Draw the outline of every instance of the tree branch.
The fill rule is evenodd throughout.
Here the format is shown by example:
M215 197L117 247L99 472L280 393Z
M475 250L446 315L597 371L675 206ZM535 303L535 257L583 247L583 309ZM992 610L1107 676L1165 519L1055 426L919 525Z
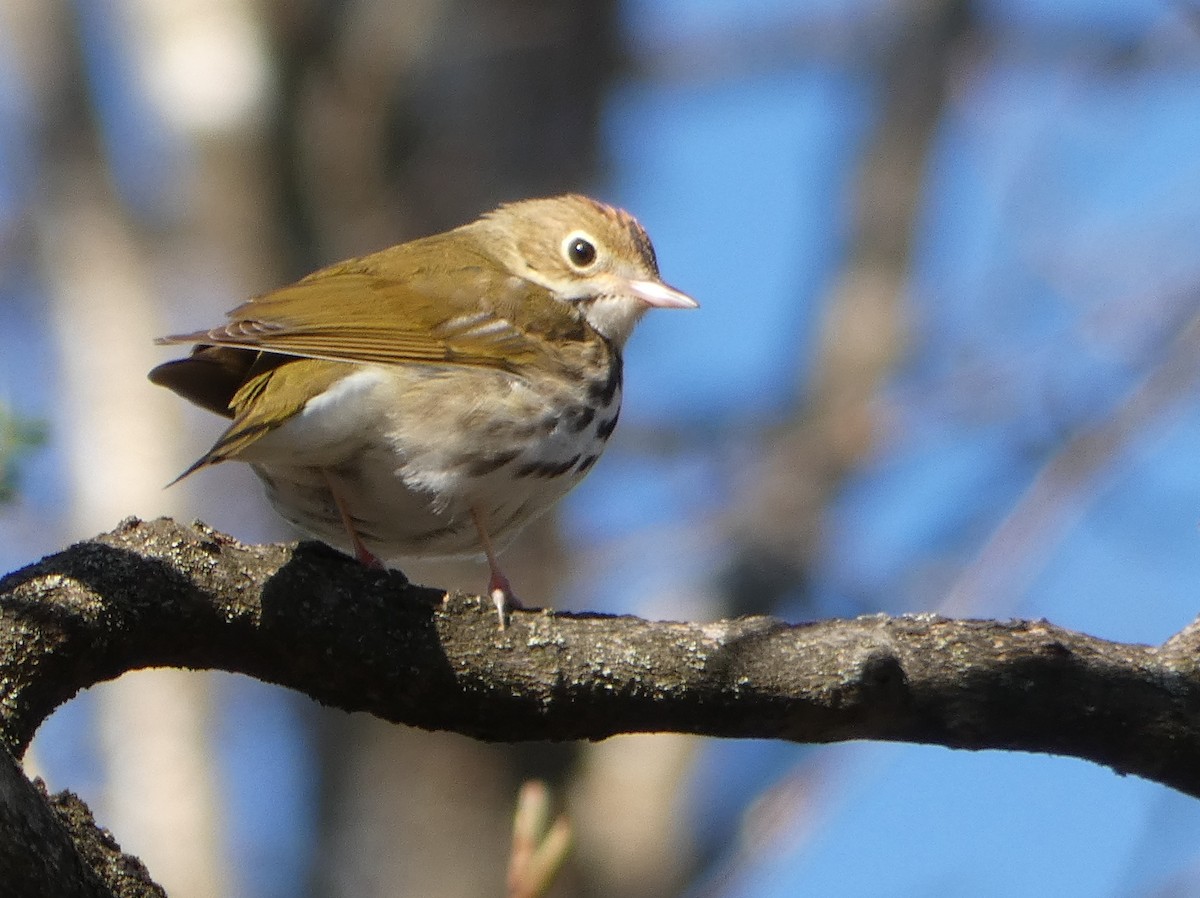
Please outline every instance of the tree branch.
M1038 621L993 622L945 619L931 615L863 618L788 625L763 617L699 624L519 610L502 633L487 600L408 585L400 574L372 571L315 544L248 547L204 526L129 519L113 531L65 550L0 580L0 739L18 756L51 711L82 688L144 666L220 668L297 689L324 703L424 728L451 730L489 741L600 739L619 733L664 731L822 743L854 739L905 741L972 749L993 748L1073 755L1200 795L1200 673L1197 669L1200 621L1158 647L1107 642Z
M88 807L73 793L65 791L49 796L41 780L29 781L17 761L6 750L0 749L0 878L5 896L54 896L58 898L166 898L165 893L152 879L139 859L122 853L111 833L97 826Z

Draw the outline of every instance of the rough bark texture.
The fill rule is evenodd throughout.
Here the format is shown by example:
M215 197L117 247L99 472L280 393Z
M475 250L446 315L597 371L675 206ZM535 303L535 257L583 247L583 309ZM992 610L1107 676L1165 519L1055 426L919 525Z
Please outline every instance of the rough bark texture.
M6 896L72 898L165 898L165 893L151 880L144 866L135 858L123 854L109 831L97 827L88 807L72 793L64 791L49 797L40 781L29 782L10 753L0 750L0 882L4 882L2 892Z
M316 544L245 546L200 524L128 519L116 529L0 579L0 739L18 757L44 718L79 690L132 669L155 666L225 669L294 688L324 703L420 727L451 730L489 741L600 739L619 733L664 731L813 742L871 739L1055 753L1083 758L1200 795L1200 672L1197 668L1200 621L1158 647L1108 642L1038 621L971 621L924 615L895 618L878 616L790 625L762 617L703 624L654 622L629 617L518 611L500 632L490 601L409 585L400 574L371 571ZM126 863L108 836L109 855L81 848L93 869ZM92 826L68 812L78 845ZM5 828L19 832L21 814L10 803ZM0 875L10 872L15 858L0 853Z
M1112 643L1036 621L969 621L932 616L868 617L790 625L762 617L703 624L651 622L635 618L518 610L506 631L498 630L491 603L408 584L400 574L371 571L316 544L245 546L202 525L129 519L114 530L0 579L0 732L8 749L19 755L49 712L84 687L148 665L226 669L297 689L325 703L428 729L447 729L489 741L600 739L619 733L663 731L814 742L873 739L1075 755L1200 796L1200 676L1195 655L1200 629L1195 624L1160 647Z

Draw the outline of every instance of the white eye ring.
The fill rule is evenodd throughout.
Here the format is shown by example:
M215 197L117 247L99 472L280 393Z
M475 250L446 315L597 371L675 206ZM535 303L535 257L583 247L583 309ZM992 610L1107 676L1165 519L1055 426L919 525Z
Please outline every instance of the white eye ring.
M599 252L595 240L588 234L584 232L573 232L563 241L562 252L564 257L573 268L582 271L586 271L595 265L599 257Z

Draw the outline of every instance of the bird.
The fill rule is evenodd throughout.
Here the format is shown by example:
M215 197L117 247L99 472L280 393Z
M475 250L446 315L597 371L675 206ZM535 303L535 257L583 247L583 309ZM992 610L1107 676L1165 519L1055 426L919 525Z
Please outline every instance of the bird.
M318 540L377 569L406 558L484 557L490 570L487 590L504 630L508 612L520 604L496 557L518 531L573 489L596 463L617 423L622 399L622 351L637 323L650 308L697 308L695 299L663 281L649 235L630 213L583 195L569 194L507 203L462 226L320 269L297 282L247 300L215 328L157 338L162 345L193 344L191 354L156 366L148 379L231 421L210 449L176 479L229 460L247 462L264 485L269 501L284 519Z

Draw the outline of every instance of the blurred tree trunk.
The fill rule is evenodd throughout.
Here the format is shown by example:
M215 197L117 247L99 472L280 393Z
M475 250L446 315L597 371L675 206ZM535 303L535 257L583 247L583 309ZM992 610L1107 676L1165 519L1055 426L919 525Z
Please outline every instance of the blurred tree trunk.
M261 246L241 236L268 234L253 142L253 95L226 91L249 102L237 111L178 91L212 84L212 70L197 81L181 65L205 66L203 38L216 40L224 54L253 53L252 30L239 35L232 26L253 24L248 5L237 0L182 0L168 6L125 0L100 10L45 3L24 20L52 36L56 65L39 62L46 111L46 189L39 215L39 248L44 277L51 290L61 373L57 434L66 454L72 499L68 531L79 536L131 513L181 513L187 506L189 487L162 490L192 458L183 408L171 395L149 388L144 375L161 357L149 338L168 329L159 293L163 284L184 283L178 272L205 265L207 285L229 285L234 298L259 285L247 273L262 269ZM94 691L107 791L100 812L104 824L121 833L126 847L144 859L175 898L216 898L231 894L218 772L214 766L211 676L170 670L142 672ZM198 298L184 289L171 298L186 303ZM141 120L120 120L132 108Z
M60 443L66 448L73 498L69 530L78 536L137 510L162 508L161 489L178 469L179 449L166 434L179 432L179 411L144 389L144 373L156 360L144 331L157 317L146 259L107 186L102 168L71 158L59 173L61 180L43 224L43 260L54 295L61 364ZM102 811L105 824L122 833L128 848L144 857L162 883L179 898L216 898L224 894L218 792L211 760L208 677L173 671L142 672L97 691L100 745L106 772L106 795Z
M60 441L67 451L73 496L70 530L78 536L136 509L162 507L157 495L177 467L170 440L147 424L179 419L158 397L145 397L140 380L154 353L144 337L145 322L156 318L145 262L104 184L103 172L94 166L71 166L70 192L61 191L45 222L44 259L55 299L62 370ZM106 775L106 793L102 814L105 824L124 834L128 848L142 856L173 895L217 898L225 893L221 880L219 798L211 758L208 677L175 671L142 672L97 691L99 739Z

